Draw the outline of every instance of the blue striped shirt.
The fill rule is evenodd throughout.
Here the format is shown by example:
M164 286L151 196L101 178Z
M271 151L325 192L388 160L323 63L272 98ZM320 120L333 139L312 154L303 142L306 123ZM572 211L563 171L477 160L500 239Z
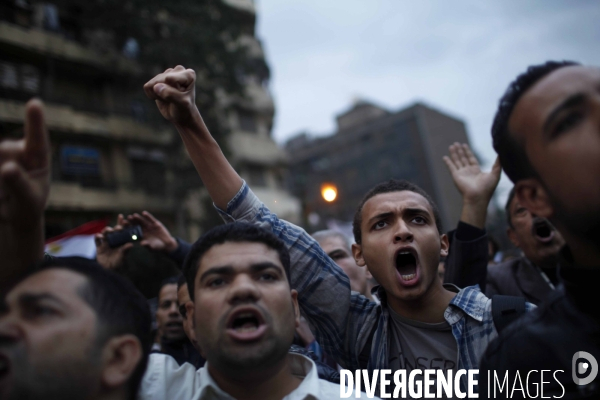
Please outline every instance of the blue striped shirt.
M316 241L301 228L278 218L259 200L244 182L240 190L228 204L226 212L217 208L226 223L238 221L251 223L271 231L283 241L289 250L291 262L291 277L292 287L297 290L301 310L311 325L317 340L325 352L331 355L343 367L351 370L360 369L359 356L374 329L367 369L388 369L390 326L390 318L384 289L380 287L377 292L382 304L376 304L356 292L351 292L348 276L324 252ZM491 313L491 301L475 286L460 289L443 314L450 325L458 347L457 369L477 369L481 357L490 341L497 336ZM461 387L466 388L466 375L462 376ZM528 310L535 306L527 303Z

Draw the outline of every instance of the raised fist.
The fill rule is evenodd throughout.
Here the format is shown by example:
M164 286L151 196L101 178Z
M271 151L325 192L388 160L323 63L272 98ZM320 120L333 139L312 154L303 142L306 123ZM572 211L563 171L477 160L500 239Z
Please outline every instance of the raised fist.
M200 115L195 104L195 87L196 75L193 69L185 69L183 66L179 65L174 68L169 68L149 81L144 86L144 90L147 96L155 101L160 112L167 120L178 126L185 127L192 126Z

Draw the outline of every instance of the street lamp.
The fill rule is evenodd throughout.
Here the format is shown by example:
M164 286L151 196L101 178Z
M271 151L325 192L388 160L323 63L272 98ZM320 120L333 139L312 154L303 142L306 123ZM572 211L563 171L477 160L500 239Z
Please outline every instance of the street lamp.
M327 202L333 202L337 197L337 187L332 184L326 183L321 186L321 192L323 199Z

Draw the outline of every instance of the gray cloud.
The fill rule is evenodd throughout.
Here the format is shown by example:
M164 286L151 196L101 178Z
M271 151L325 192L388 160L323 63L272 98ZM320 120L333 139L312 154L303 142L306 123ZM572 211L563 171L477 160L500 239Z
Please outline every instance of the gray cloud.
M600 41L600 5L594 0L564 1L555 0L521 1L514 0L491 2L460 0L449 1L351 0L258 0L258 34L263 40L273 72L271 88L276 99L277 112L273 135L279 143L303 129L320 135L335 131L334 116L348 107L353 97L362 96L394 110L416 100L421 100L466 121L473 146L490 164L494 159L489 130L498 99L512 79L529 65L552 59L571 59L594 65L600 65L600 56L597 45ZM501 185L505 188L511 185L504 180Z

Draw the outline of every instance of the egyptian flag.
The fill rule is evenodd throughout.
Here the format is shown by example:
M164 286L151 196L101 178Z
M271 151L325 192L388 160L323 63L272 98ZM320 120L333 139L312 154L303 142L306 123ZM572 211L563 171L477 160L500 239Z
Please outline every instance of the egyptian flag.
M98 220L89 222L55 237L46 240L45 245L45 252L53 256L63 257L76 256L94 259L96 255L96 247L94 239L95 234L100 233L107 225L107 220Z

